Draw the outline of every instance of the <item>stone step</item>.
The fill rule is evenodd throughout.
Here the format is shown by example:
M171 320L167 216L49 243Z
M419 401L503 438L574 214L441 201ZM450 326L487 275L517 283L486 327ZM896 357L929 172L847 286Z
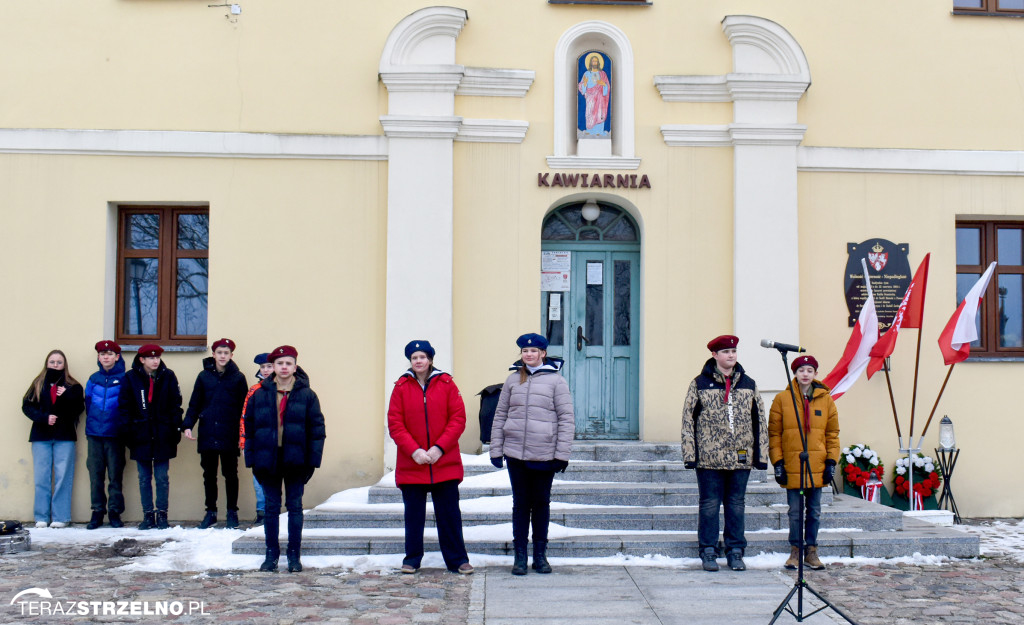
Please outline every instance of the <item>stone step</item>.
M570 481L633 482L690 483L696 483L696 471L685 469L680 461L573 461L565 471L557 475L557 480ZM463 467L467 478L490 473L497 471L492 465L471 464ZM749 478L751 482L766 481L767 476L764 470L752 470Z
M822 531L818 538L820 555L844 557L898 557L916 553L963 558L977 557L979 553L979 537L951 528L941 527L917 520L907 518L902 531ZM653 534L618 532L551 539L548 546L548 555L552 557L608 557L620 554L636 556L659 555L675 558L696 558L698 546L695 532L661 532ZM376 535L330 534L331 530L310 530L303 534L302 555L404 554L404 541L401 535L384 536ZM746 553L751 556L760 553L789 553L788 533L784 531L748 532ZM501 540L476 540L467 532L466 543L470 554L512 555L511 535ZM265 549L263 537L258 531L250 530L232 544L232 553L262 555ZM425 551L439 551L436 538L425 537Z
M664 483L592 482L564 482L556 481L552 487L551 500L564 503L616 506L695 506L699 503L697 485L693 483L668 484ZM774 483L754 482L747 485L746 504L750 506L764 506L786 503L786 491ZM482 497L511 495L511 486L469 486L463 483L459 490L461 499L470 499ZM402 497L398 488L387 486L374 486L369 489L368 503L401 503ZM824 489L822 493L822 504L830 504L833 496L831 489Z
M632 531L636 530L683 531L696 531L698 512L697 506L677 506L649 508L629 506L614 507L551 509L551 522L568 528ZM822 507L821 524L823 528L854 528L873 531L902 529L902 511L849 497L837 497L835 503ZM404 512L399 509L369 510L336 512L314 509L305 515L304 524L308 528L404 528ZM748 506L745 510L746 528L788 530L788 506ZM463 510L462 515L463 526L490 525L511 522L511 507L510 503L508 510L480 512ZM435 527L432 507L427 506L427 526ZM724 521L720 516L720 526L724 527Z
M680 441L670 442L610 441L577 441L573 442L572 460L584 460L613 462L632 461L645 461L649 462L660 461L682 461Z

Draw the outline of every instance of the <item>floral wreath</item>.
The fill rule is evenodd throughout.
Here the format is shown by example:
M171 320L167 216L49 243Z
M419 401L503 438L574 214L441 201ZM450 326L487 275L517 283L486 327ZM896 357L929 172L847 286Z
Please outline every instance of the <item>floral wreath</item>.
M913 460L913 484L914 492L919 494L923 497L929 497L940 488L942 481L941 467L936 466L932 457L917 453ZM906 477L911 458L901 458L896 461L895 493L908 499L908 489L910 482Z
M876 452L866 445L856 444L842 450L840 469L847 483L852 486L861 487L865 486L872 477L881 480L884 475L884 465L879 458Z

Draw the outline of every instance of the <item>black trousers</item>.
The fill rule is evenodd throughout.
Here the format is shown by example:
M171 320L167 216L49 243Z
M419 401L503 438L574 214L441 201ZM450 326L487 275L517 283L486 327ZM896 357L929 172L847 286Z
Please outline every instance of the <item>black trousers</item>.
M459 500L458 481L450 480L433 484L407 484L399 486L403 496L405 528L405 557L402 562L419 569L424 553L424 544L423 537L425 522L425 510L427 494L431 495L441 553L447 568L456 572L461 565L469 562L468 556L464 541Z
M117 438L88 436L88 445L87 466L90 478L91 508L93 512L103 512L107 510L119 514L123 513L125 506L122 484L123 474L126 462L125 455L125 447ZM107 482L105 493L105 482Z
M237 471L238 451L233 449L225 451L200 451L201 465L203 472L205 495L205 507L207 511L216 511L218 500L217 470L219 464L225 483L227 511L237 511L239 484Z
M283 487L285 505L288 513L288 538L287 549L289 554L299 554L301 547L301 536L303 525L303 517L302 500L306 478L304 473L266 473L261 471L257 478L264 490L265 498L265 515L264 526L266 550L276 557L280 554L279 531Z
M513 544L516 549L526 549L528 540L529 530L532 524L534 545L545 544L547 540L550 515L550 496L554 471L529 469L526 462L512 458L506 458L511 485L513 500L512 522L513 526Z

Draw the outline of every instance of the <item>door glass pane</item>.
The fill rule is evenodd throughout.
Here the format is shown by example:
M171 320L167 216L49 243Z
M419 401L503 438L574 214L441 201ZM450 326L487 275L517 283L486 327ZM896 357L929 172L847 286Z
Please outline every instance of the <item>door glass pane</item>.
M177 266L177 305L175 334L180 335L205 335L207 327L208 263L209 259L179 259Z
M551 346L559 346L563 345L564 326L565 297L567 293L560 293L545 292L546 299L545 304L547 319L547 326L546 336ZM552 320L552 303L556 299L559 304L558 320Z
M587 261L587 267L586 304L584 333L589 345L600 346L604 345L603 337L604 321L603 317L604 305L604 288L603 263Z
M966 295L977 281L980 277L980 274L974 273L957 273L957 307L961 303ZM984 301L982 301L982 309L976 317L976 326L978 333L978 337L982 336L981 329L981 320L983 315L984 305ZM981 345L980 339L971 343L971 347L977 347Z
M630 345L630 314L631 310L630 303L630 289L631 285L630 276L630 261L614 261L614 345L621 345L626 346Z
M587 240L591 240L595 241L600 240L600 232L595 229L591 228L587 228L579 231L578 236L578 240L583 241Z
M956 261L958 265L981 265L980 237L980 228L972 227L958 227L956 230Z
M545 222L542 232L542 240L575 240L575 232L556 216L553 213Z
M177 220L177 234L178 240L177 245L178 249L190 249L195 250L208 249L209 245L209 216L206 214L179 214Z
M605 240L612 241L636 241L637 237L636 230L624 215L604 233Z
M157 333L159 303L158 298L158 260L154 258L131 258L125 260L123 279L124 291L122 299L124 303L122 332L127 335L153 335Z
M997 231L997 239L998 261L999 265L1011 265L1018 266L1024 264L1022 261L1022 230L1015 228L999 228Z
M1022 292L1022 280L1024 276L1017 274L999 275L999 286L998 290L999 300L999 347L1024 347L1024 320L1022 320L1022 303L1024 299Z
M160 226L158 214L132 214L128 216L127 233L127 249L159 249Z

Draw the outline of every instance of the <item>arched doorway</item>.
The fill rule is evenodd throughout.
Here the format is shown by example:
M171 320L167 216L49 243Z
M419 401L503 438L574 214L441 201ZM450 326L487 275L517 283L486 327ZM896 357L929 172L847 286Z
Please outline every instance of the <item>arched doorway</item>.
M624 210L604 202L597 202L598 213L592 220L584 217L584 202L574 202L557 208L546 216L542 230L542 270L545 274L542 297L542 325L550 342L548 355L565 359L563 371L573 393L576 418L576 439L639 439L639 366L640 238L638 226Z

